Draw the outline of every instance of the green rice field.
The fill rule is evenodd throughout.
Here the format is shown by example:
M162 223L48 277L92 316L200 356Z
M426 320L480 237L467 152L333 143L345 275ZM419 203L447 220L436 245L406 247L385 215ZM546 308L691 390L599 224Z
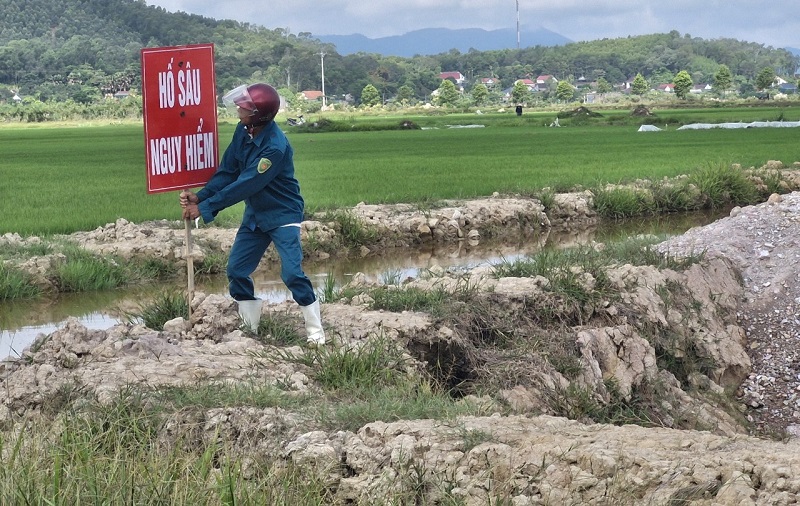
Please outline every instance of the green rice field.
M296 173L309 209L316 210L352 206L358 203L428 202L448 198L469 198L505 192L531 194L548 186L562 191L577 185L591 187L602 183L677 176L711 164L735 163L756 167L768 160L780 160L787 164L800 160L800 128L713 129L676 131L677 123L800 119L800 109L665 110L654 123L666 130L659 132L637 132L638 124L630 121L627 114L611 111L595 122L561 121L562 128L547 128L555 113L531 113L518 118L511 114L459 115L408 118L423 129L302 133L286 129L295 150ZM97 126L0 126L0 234L11 232L42 235L92 229L120 218L135 222L157 219L180 220L177 192L147 195L143 129L141 123ZM346 117L335 121L358 123L395 123L405 119L399 116L374 118ZM230 123L220 123L220 152L227 146L234 127ZM239 210L228 211L234 221ZM452 124L470 128L449 128Z

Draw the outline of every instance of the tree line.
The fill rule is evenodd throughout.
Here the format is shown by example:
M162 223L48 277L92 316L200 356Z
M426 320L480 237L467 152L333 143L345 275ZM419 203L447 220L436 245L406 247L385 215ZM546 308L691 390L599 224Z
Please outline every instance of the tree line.
M0 102L11 103L13 95L41 102L68 102L80 105L94 104L118 91L141 88L140 48L202 43L214 43L217 84L221 92L244 82L259 81L269 82L291 96L300 90L321 89L321 64L324 57L326 95L332 100L348 100L360 104L366 89L370 103L430 101L431 93L442 86L441 71L460 71L466 78L466 93L485 94L477 83L482 76L497 79L505 89L519 79L549 74L572 84L582 78L598 85L612 87L641 74L650 86L672 82L681 71L695 83L712 83L722 67L730 73L730 88L747 93L757 89L757 76L767 68L777 75L793 76L799 59L785 50L732 39L705 40L676 32L574 43L563 46L464 52L456 50L434 55L419 55L409 58L362 53L340 56L334 46L320 42L309 33L294 34L283 28L271 29L256 25L183 13L172 13L141 0L0 0ZM552 89L548 96L558 98L557 89ZM488 99L498 90L485 90ZM438 93L450 97L449 88Z

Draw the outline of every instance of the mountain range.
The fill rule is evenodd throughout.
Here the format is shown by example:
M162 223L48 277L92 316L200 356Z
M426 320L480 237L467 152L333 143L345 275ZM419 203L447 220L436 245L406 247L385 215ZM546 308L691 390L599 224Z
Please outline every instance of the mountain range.
M517 48L517 33L515 29L484 30L476 28L458 29L436 28L427 28L409 32L402 35L382 37L373 39L360 34L344 35L329 35L315 36L318 40L335 45L338 53L342 55L347 55L361 52L379 54L387 56L412 57L416 55L431 55L445 53L453 49L466 53L471 49L485 51ZM519 48L525 48L535 46L555 46L569 44L571 40L557 33L541 27L521 29L519 35Z

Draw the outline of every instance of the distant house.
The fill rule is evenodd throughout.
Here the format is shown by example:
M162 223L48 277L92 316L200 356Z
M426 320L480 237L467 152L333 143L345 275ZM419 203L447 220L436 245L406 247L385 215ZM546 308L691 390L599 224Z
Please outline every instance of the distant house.
M323 96L322 91L314 90L305 90L300 92L300 98L311 101L321 100Z
M499 79L495 78L481 78L479 81L480 84L484 84L487 88L491 88L496 86L500 84L500 83Z
M531 92L535 91L539 91L537 89L537 84L536 82L532 80L527 78L522 78L524 79L517 79L514 83L514 85L521 82L523 84L528 87L528 88Z
M453 84L462 85L466 79L460 72L456 71L452 71L450 72L441 72L439 76L441 80L450 80L455 83Z
M670 83L671 84L661 84L656 87L656 90L659 91L667 93L672 93L674 90L674 84Z
M613 87L624 93L630 93L632 89L634 80L635 80L635 76L634 76L627 78L624 82L619 85L616 85Z
M534 85L536 91L547 91L551 85L557 85L558 81L554 76L550 75L541 75L536 78Z
M581 89L589 88L593 88L597 87L595 82L591 82L584 76L580 76L577 80L574 88Z
M699 94L711 91L714 87L710 84L706 83L704 84L695 84L690 91L690 93L697 94Z
M793 94L797 93L798 90L797 85L790 83L779 84L778 89L779 93L788 94Z
M120 100L128 97L131 96L131 92L128 90L121 90L114 93L113 97L116 99Z

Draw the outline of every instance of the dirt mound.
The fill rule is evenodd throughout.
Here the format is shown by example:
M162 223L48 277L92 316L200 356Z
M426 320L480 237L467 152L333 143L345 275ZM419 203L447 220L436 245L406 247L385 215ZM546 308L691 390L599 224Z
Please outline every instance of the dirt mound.
M558 114L558 118L578 118L597 117L601 117L603 116L599 113L594 112L583 106L581 106L571 111L562 112Z
M654 115L651 112L647 107L643 105L639 105L631 112L631 116L638 117L649 117Z

